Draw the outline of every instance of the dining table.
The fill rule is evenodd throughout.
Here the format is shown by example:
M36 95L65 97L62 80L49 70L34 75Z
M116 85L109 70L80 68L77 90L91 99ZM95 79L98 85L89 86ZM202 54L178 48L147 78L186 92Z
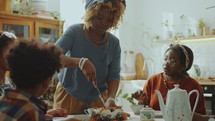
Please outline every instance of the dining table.
M74 118L78 119L82 121L89 121L90 120L90 116L85 114L79 114L77 115L69 115L66 117L56 117L52 120L55 121L69 121L69 119ZM140 119L140 115L136 115L132 112L128 112L130 115L129 119L125 121L142 121ZM155 118L154 121L166 121L161 117L163 116L156 116L155 114Z

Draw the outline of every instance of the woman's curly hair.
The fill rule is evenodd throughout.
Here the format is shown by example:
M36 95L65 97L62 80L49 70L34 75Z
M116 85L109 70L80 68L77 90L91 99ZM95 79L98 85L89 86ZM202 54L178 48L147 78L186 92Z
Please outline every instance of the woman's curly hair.
M10 50L9 54L7 55L8 65L10 71L10 75L11 79L15 84L17 88L33 88L37 85L41 83L51 77L56 71L59 72L61 65L60 57L62 50L55 46L51 43L39 43L38 41L34 41L20 40L14 47L14 48Z
M114 18L112 26L109 30L113 29L113 30L118 28L119 22L123 20L122 19L125 9L125 7L121 1L115 0L116 1L108 2L102 2L95 5L88 9L87 10L84 17L83 18L86 23L87 24L85 24L88 29L90 25L91 27L92 25L92 21L93 17L97 16L101 10L105 9L111 12L113 12L114 16Z

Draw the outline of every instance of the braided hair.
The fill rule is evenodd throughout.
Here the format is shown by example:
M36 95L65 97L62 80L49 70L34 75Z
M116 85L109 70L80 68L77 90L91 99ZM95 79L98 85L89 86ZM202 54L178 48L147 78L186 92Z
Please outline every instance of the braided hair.
M3 49L8 47L8 45L17 39L14 34L13 36L12 33L8 32L0 32L0 57L3 53L2 54L3 50Z

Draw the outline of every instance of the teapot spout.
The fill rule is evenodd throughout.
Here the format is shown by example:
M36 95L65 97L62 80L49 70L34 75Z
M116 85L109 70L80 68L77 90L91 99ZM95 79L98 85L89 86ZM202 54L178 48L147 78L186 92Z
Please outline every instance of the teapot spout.
M165 117L165 108L166 108L164 104L163 98L159 90L155 90L156 94L157 93L160 107L163 117Z

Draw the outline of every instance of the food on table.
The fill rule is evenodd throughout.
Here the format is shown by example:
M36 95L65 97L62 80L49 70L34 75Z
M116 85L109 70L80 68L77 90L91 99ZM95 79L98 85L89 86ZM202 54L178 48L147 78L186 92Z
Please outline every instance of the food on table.
M122 108L119 106L115 106L117 107L102 108L98 108L93 111L91 117L90 116L90 121L121 121L129 119L127 118L130 117L130 114L123 112Z

